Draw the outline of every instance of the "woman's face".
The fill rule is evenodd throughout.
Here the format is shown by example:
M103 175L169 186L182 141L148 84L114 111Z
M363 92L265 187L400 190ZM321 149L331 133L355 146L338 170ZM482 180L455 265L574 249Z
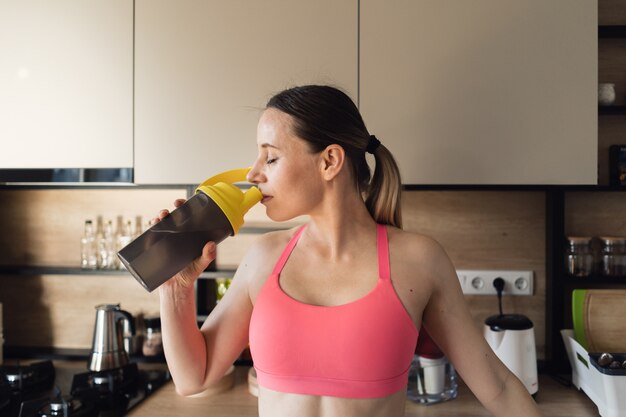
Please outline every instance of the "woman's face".
M259 121L257 129L257 136L258 156L248 175L248 181L256 184L263 194L262 204L266 206L268 217L275 221L285 221L301 215L308 214L321 202L322 182L320 171L320 154L312 153L307 143L293 134L291 124L293 119L290 115L273 108L265 109Z

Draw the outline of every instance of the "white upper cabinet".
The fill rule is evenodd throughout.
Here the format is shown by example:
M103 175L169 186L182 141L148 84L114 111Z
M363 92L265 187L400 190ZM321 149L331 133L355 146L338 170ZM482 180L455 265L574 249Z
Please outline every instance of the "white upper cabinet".
M597 2L593 0L433 0L401 1L360 0L360 107L369 130L391 149L398 161L405 184L597 184Z
M172 1L164 0L136 0L135 86L135 182L141 184L198 184L212 175L227 170L251 165L257 155L256 128L262 109L273 94L285 88L306 83L324 83L339 86L356 100L358 55L358 5L356 0L346 1L271 0L267 1L197 0Z
M133 166L132 116L133 112L133 2L128 0L2 0L0 4L0 140L2 144L0 152L0 168L117 168Z

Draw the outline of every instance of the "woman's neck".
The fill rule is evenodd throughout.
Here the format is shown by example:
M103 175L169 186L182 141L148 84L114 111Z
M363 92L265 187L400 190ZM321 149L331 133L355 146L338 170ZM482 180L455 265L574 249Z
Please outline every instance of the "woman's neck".
M360 195L356 191L347 193L329 194L322 202L314 212L310 214L310 222L302 238L316 251L326 258L336 260L348 257L358 256L360 246L365 242L375 242L374 238L376 233L375 222L368 211Z

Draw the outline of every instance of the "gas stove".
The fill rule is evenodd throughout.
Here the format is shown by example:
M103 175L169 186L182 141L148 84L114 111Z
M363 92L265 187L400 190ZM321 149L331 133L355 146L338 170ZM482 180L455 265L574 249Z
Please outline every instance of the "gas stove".
M60 368L58 373L53 362L48 360L25 365L10 365L0 366L0 417L49 417L53 416L70 417L116 417L124 415L137 404L148 397L171 378L167 370L155 369L140 369L135 362L123 367L101 372L81 372L83 369L69 368ZM71 379L71 386L64 381ZM66 378L61 378L61 374L65 374Z

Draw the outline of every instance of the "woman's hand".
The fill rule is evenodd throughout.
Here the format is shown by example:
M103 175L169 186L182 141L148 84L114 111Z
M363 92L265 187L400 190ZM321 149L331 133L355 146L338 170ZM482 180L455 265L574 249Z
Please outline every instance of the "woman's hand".
M207 242L202 250L202 254L183 269L162 285L166 286L184 288L192 287L195 281L200 275L216 257L216 246L214 242ZM151 219L150 224L153 225L159 222L170 214L169 210L164 209L159 212L157 217ZM184 204L186 200L184 199L178 199L174 201L174 206L177 208Z

